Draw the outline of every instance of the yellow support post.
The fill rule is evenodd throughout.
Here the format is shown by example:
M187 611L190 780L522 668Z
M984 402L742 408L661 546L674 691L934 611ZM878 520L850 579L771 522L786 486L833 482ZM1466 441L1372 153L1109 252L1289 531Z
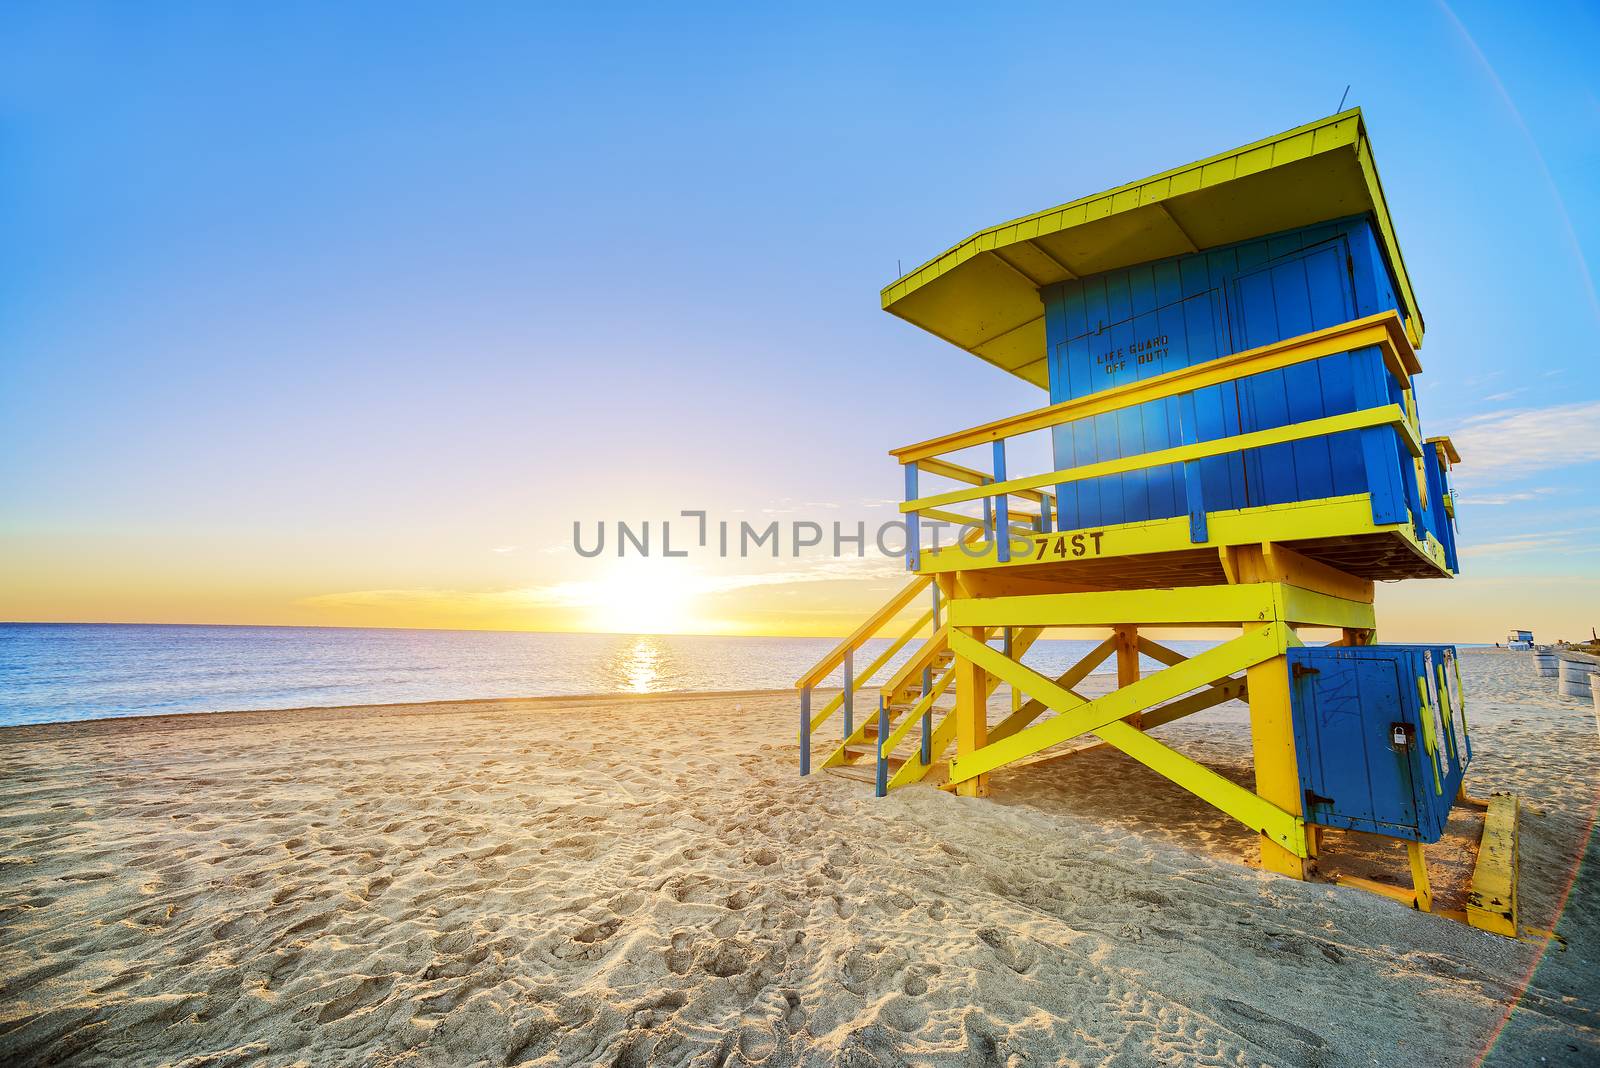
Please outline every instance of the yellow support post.
M1260 797L1296 817L1304 816L1295 749L1291 709L1288 657L1279 655L1247 668L1247 683L1256 793ZM1308 862L1262 834L1259 842L1261 864L1268 870L1303 880L1308 877ZM1246 631L1260 629L1260 625L1251 625Z
M1113 630L1116 641L1118 684L1119 688L1126 687L1139 681L1140 677L1138 629L1133 625L1117 625ZM1124 722L1137 729L1142 729L1143 721L1142 712L1136 712L1125 718Z
M957 694L956 721L957 758L967 756L983 748L987 743L987 672L971 659L958 653L955 665ZM989 783L987 773L960 782L956 789L961 796L987 796ZM983 643L986 633L983 628L961 628L956 633L976 643Z
M1246 672L1256 794L1298 818L1304 814L1293 731L1289 664L1284 654L1251 665ZM1292 557L1273 553L1270 543L1224 548L1222 562L1230 582L1241 585L1264 582L1283 576L1285 567L1292 567ZM1260 857L1263 868L1301 880L1309 877L1308 859L1291 853L1264 835L1259 840ZM1314 828L1307 835L1308 852L1314 857L1319 840ZM1245 633L1262 628L1260 624L1245 624Z
M1418 842L1408 842L1407 847L1415 896L1415 906L1419 911L1432 912L1432 903L1431 884L1429 878L1422 844Z

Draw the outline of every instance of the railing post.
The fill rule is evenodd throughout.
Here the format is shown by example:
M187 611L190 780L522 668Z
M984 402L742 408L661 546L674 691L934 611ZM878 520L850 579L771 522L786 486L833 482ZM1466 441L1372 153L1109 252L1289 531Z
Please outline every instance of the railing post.
M920 532L919 515L915 512L908 512L906 516L906 553L908 570L916 571L920 565ZM915 462L904 464L904 486L905 498L908 502L918 498L918 470Z
M1419 482L1419 473L1417 466L1408 449L1399 443L1402 441L1400 428L1396 427L1394 431L1401 468L1402 481L1405 488L1407 504L1411 513L1413 532L1419 543L1426 545L1427 533L1423 507L1423 489Z
M930 702L921 717L920 761L924 766L929 762L931 746L932 712ZM925 667L922 674L922 683L921 696L926 699L932 691L932 667Z
M1204 496L1200 461L1191 461L1184 464L1185 507L1190 517L1190 543L1201 544L1208 540L1208 519ZM1180 444L1195 444L1199 442L1196 403L1193 391L1181 395L1178 399L1180 431Z
M1008 562L1010 557L1010 536L1007 495L1001 494L994 498L994 533L997 561L1001 563ZM993 443L994 481L1003 483L1007 477L1004 439L997 439Z
M941 590L936 578L931 584L932 596L932 617L931 622L932 630L936 633L940 626L941 598Z
M876 774L875 793L879 798L887 795L887 757L883 748L889 734L889 715L887 700L880 694L878 714L878 735L875 741L876 751Z
M1008 659L1013 659L1013 627L1007 626L1002 630L1003 640L1003 654ZM1016 686L1008 683L1011 699L1012 712L1017 711L1021 706L1020 692Z
M1041 533L1048 533L1052 531L1053 523L1053 518L1051 514L1051 503L1054 499L1051 494L1040 492L1040 517L1039 528Z
M853 697L854 681L853 650L846 653L843 663L844 669L843 714L843 735L846 740L853 734Z
M807 776L810 772L810 750L811 740L810 709L811 687L805 687L801 689L800 702L800 776Z
M1359 431L1367 488L1370 493L1373 523L1382 525L1404 522L1406 518L1406 487L1403 480L1401 453L1409 460L1409 455L1399 444L1399 433L1394 427L1369 427ZM1350 367L1354 378L1355 408L1359 410L1396 402L1390 388L1391 380L1378 347L1370 346L1350 352Z

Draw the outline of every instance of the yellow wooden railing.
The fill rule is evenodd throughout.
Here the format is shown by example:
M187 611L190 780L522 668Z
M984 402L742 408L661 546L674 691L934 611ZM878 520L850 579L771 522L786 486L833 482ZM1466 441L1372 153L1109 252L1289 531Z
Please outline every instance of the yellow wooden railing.
M854 714L856 697L877 673L926 626L938 630L939 596L931 576L921 575L915 577L843 639L795 682L800 694L800 764L802 776L810 773L812 734L840 709L844 715L843 739L848 740L857 733ZM855 655L867 642L874 639L920 595L932 589L933 605L907 628L862 672L856 672ZM842 684L839 692L813 717L811 709L812 691L842 669Z
M919 567L918 519L924 517L976 527L978 520L946 510L949 506L983 500L986 514L979 532L994 543L998 563L1009 560L1009 541L1000 531L1051 530L1054 499L1045 488L1173 464L1187 464L1186 485L1197 530L1204 530L1196 460L1345 432L1392 428L1411 457L1422 458L1424 448L1411 399L1411 377L1422 369L1398 314L1390 311L1345 323L964 430L891 451L905 469L906 499L899 508L907 517L910 566ZM1387 373L1399 385L1404 403L1376 403L1352 412L1208 440L1196 440L1193 426L1186 427L1183 445L1017 478L1006 477L1005 443L1010 438L1165 399L1183 397L1201 389L1343 353L1377 348ZM941 455L986 444L993 446L994 472L987 474L943 460ZM966 486L928 495L918 493L918 474L942 475ZM1417 480L1405 483L1410 515L1416 517L1425 506ZM1039 513L1013 514L1011 497L1037 502Z
M1422 369L1396 312L1389 311L1183 368L1154 377L952 433L889 452L902 464L916 462L931 474L944 474L926 462L943 454L1102 414L1328 356L1374 345L1381 347L1387 368L1408 389L1411 376Z

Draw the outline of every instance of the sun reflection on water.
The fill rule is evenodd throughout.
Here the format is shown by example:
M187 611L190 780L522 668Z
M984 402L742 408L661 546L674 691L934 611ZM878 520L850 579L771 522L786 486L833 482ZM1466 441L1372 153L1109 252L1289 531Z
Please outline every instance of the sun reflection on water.
M640 693L652 693L662 673L662 661L666 651L663 643L658 637L647 635L637 635L621 653L619 666L625 692Z

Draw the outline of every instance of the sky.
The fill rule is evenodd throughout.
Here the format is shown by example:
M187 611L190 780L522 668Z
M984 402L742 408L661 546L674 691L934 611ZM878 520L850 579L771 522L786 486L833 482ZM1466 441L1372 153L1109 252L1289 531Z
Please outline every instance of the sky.
M1462 576L1382 587L1379 633L1398 640L1494 641L1514 626L1571 638L1600 623L1600 311L1593 274L1600 255L1600 13L1592 4L1419 3L1338 5L950 5L120 4L9 3L0 14L0 599L0 619L840 635L904 581L898 563L878 557L658 555L663 521L681 547L702 511L717 522L886 522L903 487L889 449L1040 405L1043 393L880 311L879 288L977 229L1274 134L1353 104L1363 108L1408 268L1428 325L1419 395L1424 430L1458 442ZM656 556L583 558L572 533L619 521L653 526Z

